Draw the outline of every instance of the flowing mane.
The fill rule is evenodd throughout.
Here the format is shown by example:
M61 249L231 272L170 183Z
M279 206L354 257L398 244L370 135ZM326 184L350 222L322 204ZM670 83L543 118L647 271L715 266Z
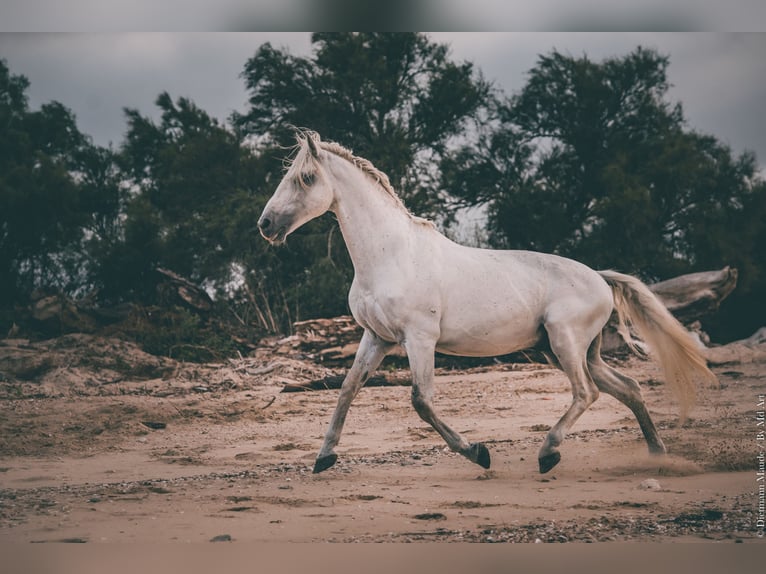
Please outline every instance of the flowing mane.
M408 209L394 189L387 175L374 166L372 162L364 158L354 155L352 151L336 142L320 140L318 133L308 130L299 130L296 135L298 142L296 146L298 150L290 165L298 164L298 172L311 172L314 168L313 164L316 161L308 150L308 138L311 138L320 149L348 161L357 168L372 178L394 201L396 205L418 223L435 227L432 221L415 215Z

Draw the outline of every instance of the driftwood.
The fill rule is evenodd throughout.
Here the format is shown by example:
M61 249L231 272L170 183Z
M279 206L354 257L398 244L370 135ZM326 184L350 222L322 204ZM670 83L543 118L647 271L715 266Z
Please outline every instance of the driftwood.
M766 327L762 327L748 338L732 342L725 345L708 347L704 347L704 354L709 363L715 365L722 365L732 363L749 363L766 361Z
M48 336L64 333L98 333L100 328L127 320L138 309L134 304L124 303L104 308L98 305L95 291L86 297L75 300L61 292L54 291L36 290L31 294L29 306L19 311L20 316L24 319L21 323L29 323L34 326L35 330ZM213 306L213 301L206 291L189 280L172 271L162 268L156 268L157 273L164 279L159 286L163 293L172 300L197 312L210 312ZM1 334L9 338L16 338L23 330L14 323L9 332Z
M299 350L304 353L314 355L323 362L328 359L339 358L346 358L354 355L363 333L362 329L351 316L338 316L340 317L316 319L297 322L293 324L294 334L297 338Z
M304 383L289 383L284 386L281 392L285 393L328 390L340 388L345 377L344 375L330 375L318 380L314 380ZM387 386L411 386L411 380L409 377L401 379L382 375L374 375L368 379L365 385L366 387Z
M737 283L738 271L728 266L720 270L687 274L651 285L650 289L658 296L669 310L683 323L687 325L717 312L721 302L733 291Z
M327 367L348 367L352 362L362 336L362 330L350 315L331 318L322 318L297 322L293 324L294 334L286 337L267 337L260 340L252 355L266 360L276 356L288 357L301 360L309 360Z
M364 331L349 314L332 318L322 318L297 322L293 324L294 333L292 337L281 340L291 344L293 350L328 366L347 366L353 359ZM404 358L404 350L398 347L390 354Z
M172 288L182 303L198 311L209 311L213 305L213 301L206 291L185 278L172 271L159 267L155 270L166 278L167 282Z
M29 306L18 310L20 323L33 325L36 332L49 336L75 332L84 333L96 333L101 327L119 322L128 318L134 307L131 303L124 303L107 308L96 307L94 297L90 296L78 300L74 300L59 292L45 292L37 290L31 294ZM3 334L8 338L18 338L24 330L14 323L9 332Z

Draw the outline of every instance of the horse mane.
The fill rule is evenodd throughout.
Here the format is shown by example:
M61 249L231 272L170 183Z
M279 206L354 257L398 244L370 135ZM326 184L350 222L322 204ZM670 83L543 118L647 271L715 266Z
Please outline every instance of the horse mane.
M435 227L430 220L417 216L408 209L394 189L387 175L374 166L372 162L364 158L354 155L352 151L336 142L321 140L318 133L310 130L296 130L297 146L299 153L294 157L294 162L301 158L300 171L310 171L313 167L314 159L308 149L308 137L321 149L348 161L357 168L372 178L394 201L395 205L407 214L418 223Z

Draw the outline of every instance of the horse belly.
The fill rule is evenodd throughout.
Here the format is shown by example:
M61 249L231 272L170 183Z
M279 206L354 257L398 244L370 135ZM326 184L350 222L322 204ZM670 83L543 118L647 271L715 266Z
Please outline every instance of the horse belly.
M541 321L530 315L514 313L510 314L495 312L483 314L474 306L472 312L459 317L448 318L442 322L441 335L437 343L436 351L446 354L465 356L492 356L501 355L532 347L542 339L544 332Z

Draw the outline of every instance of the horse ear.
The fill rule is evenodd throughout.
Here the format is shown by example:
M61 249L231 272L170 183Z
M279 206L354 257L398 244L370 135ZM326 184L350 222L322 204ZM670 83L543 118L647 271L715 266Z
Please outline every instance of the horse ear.
M318 158L319 154L319 149L318 151L317 143L319 139L318 135L312 134L307 134L306 138L310 154L315 158Z

